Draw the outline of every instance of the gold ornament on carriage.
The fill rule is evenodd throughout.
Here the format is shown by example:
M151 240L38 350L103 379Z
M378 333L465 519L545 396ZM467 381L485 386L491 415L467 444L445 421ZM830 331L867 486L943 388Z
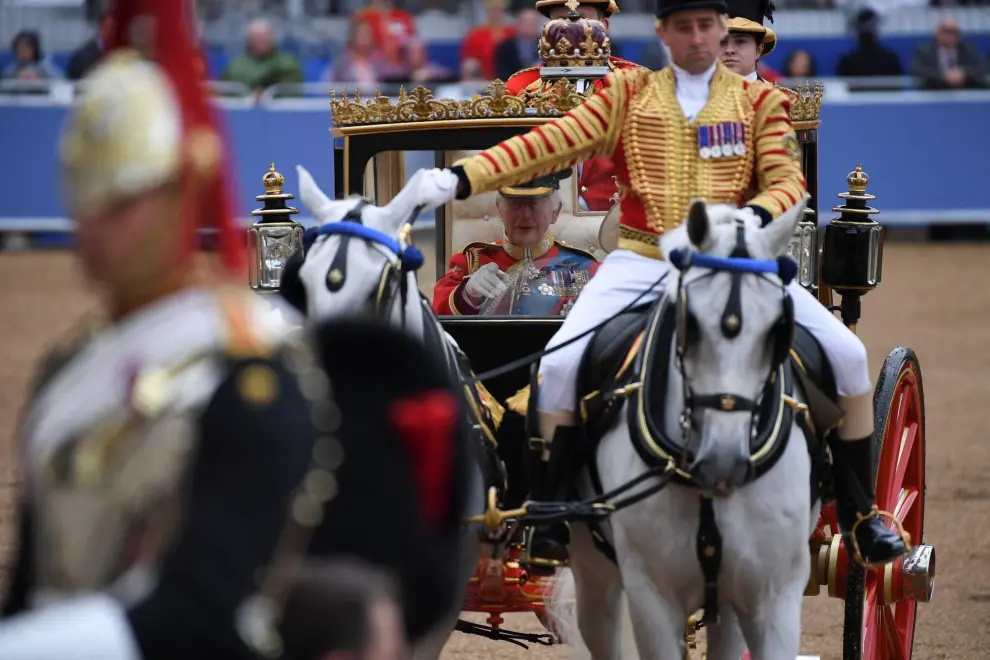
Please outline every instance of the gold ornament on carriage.
M527 117L527 99L511 94L501 80L495 79L483 93L466 100L436 99L431 91L420 85L409 92L402 86L397 102L377 91L372 99L363 100L357 90L352 98L344 91L339 99L335 89L330 90L333 126L345 127L443 121L514 118ZM584 102L585 97L577 93L574 82L561 80L547 91L533 95L536 116L560 116Z
M824 91L823 83L819 81L812 82L808 81L803 86L799 84L795 89L783 88L789 95L791 99L791 110L790 115L793 122L804 122L815 121L819 119Z

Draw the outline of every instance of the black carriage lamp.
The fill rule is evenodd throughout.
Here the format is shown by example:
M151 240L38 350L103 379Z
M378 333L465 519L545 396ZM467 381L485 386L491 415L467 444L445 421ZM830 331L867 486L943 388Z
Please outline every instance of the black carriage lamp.
M256 200L264 203L264 207L252 211L252 215L259 218L248 231L250 257L249 262L249 280L251 288L260 292L273 292L279 290L282 274L287 261L295 251L301 249L304 229L301 224L290 218L300 210L286 205L287 200L294 199L294 195L283 192L284 178L272 163L262 179L266 194L255 196Z
M835 206L832 210L842 214L826 225L822 257L823 263L822 278L825 283L841 295L841 316L844 323L854 331L861 314L861 297L879 285L882 274L883 226L869 217L880 212L866 204L876 197L865 192L870 178L859 166L847 176L849 192L837 195L846 202L843 206Z

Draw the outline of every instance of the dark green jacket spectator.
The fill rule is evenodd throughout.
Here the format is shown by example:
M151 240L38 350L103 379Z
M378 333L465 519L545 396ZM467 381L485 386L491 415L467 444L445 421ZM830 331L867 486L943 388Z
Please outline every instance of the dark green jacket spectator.
M258 57L248 52L243 53L228 64L222 73L221 80L242 83L255 92L278 83L302 83L305 78L300 64L296 58L284 51L273 50L268 54L262 57Z

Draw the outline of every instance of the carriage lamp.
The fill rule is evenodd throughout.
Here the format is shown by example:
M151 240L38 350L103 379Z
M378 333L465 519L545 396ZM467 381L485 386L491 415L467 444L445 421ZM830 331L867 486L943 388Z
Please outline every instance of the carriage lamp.
M844 323L854 330L861 313L861 297L878 286L881 280L882 272L883 227L869 216L880 212L866 204L876 198L865 191L870 178L859 165L847 178L849 192L837 195L846 202L843 206L835 206L832 210L841 214L826 226L822 257L823 263L822 278L825 283L841 295L841 315Z
M812 291L818 288L818 230L814 209L805 209L803 221L799 222L789 243L786 252L798 265L797 280L801 286Z
M303 226L289 217L299 213L298 209L286 205L286 201L294 199L294 195L283 192L284 176L276 171L273 162L263 177L265 194L256 196L256 200L264 203L264 207L252 211L252 215L260 218L248 230L250 261L249 281L252 289L261 292L273 292L279 290L283 271L290 256L296 251L302 248Z

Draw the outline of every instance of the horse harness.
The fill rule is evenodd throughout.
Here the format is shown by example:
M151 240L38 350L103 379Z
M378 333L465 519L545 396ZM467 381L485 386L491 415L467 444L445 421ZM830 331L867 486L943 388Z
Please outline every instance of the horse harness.
M362 198L341 220L309 229L304 236L304 245L308 249L319 236L340 236L341 244L328 269L324 284L331 293L340 292L347 280L347 249L350 238L357 238L392 252L398 259L387 261L379 278L379 284L369 301L374 307L375 314L380 317L388 316L397 300L401 304L402 324L405 325L405 311L409 293L407 274L420 268L424 261L422 253L413 245L402 246L399 241L383 232L364 225L361 216L364 207L373 203L366 198ZM480 465L485 483L494 484L503 491L507 489L507 475L496 454L497 442L494 432L499 421L486 405L474 379L466 358L446 341L441 327L427 301L420 295L424 313L424 341L443 355L448 372L460 384L469 422L481 438ZM412 213L411 220L416 218L421 210L418 206Z
M751 259L744 241L744 225L737 225L736 245L728 259L676 250L670 256L671 263L682 273L674 302L663 296L643 319L646 324L606 385L580 398L582 419L592 434L582 451L599 501L603 488L595 460L590 460L605 430L611 427L624 399L630 399L627 409L630 434L635 449L650 469L637 480L653 476L658 482L629 499L640 500L662 489L668 482L698 488L691 474L694 441L700 432L694 412L706 409L728 412L750 412L751 449L749 481L757 479L774 465L786 448L794 419L806 434L813 433L806 405L793 398L794 374L788 359L794 336L793 303L785 288L794 276L796 264L784 257L775 261ZM743 274L779 275L782 313L767 337L771 345L771 367L759 398L755 400L730 392L696 393L685 369L685 354L700 338L699 325L689 309L688 296L691 285L725 271L731 275L730 293L719 326L724 337L730 340L740 335L743 325L741 286ZM714 517L713 493L701 492L697 552L705 582L704 623L711 624L718 619L717 581L722 555L722 540ZM671 348L674 366L681 376L683 405L677 424L682 437L670 439L665 432L664 409ZM588 522L597 547L614 561L615 551L604 535L596 519ZM683 275L692 265L712 271L685 285ZM616 502L614 511L629 504ZM586 380L582 393L592 388ZM584 360L593 359L589 351Z

